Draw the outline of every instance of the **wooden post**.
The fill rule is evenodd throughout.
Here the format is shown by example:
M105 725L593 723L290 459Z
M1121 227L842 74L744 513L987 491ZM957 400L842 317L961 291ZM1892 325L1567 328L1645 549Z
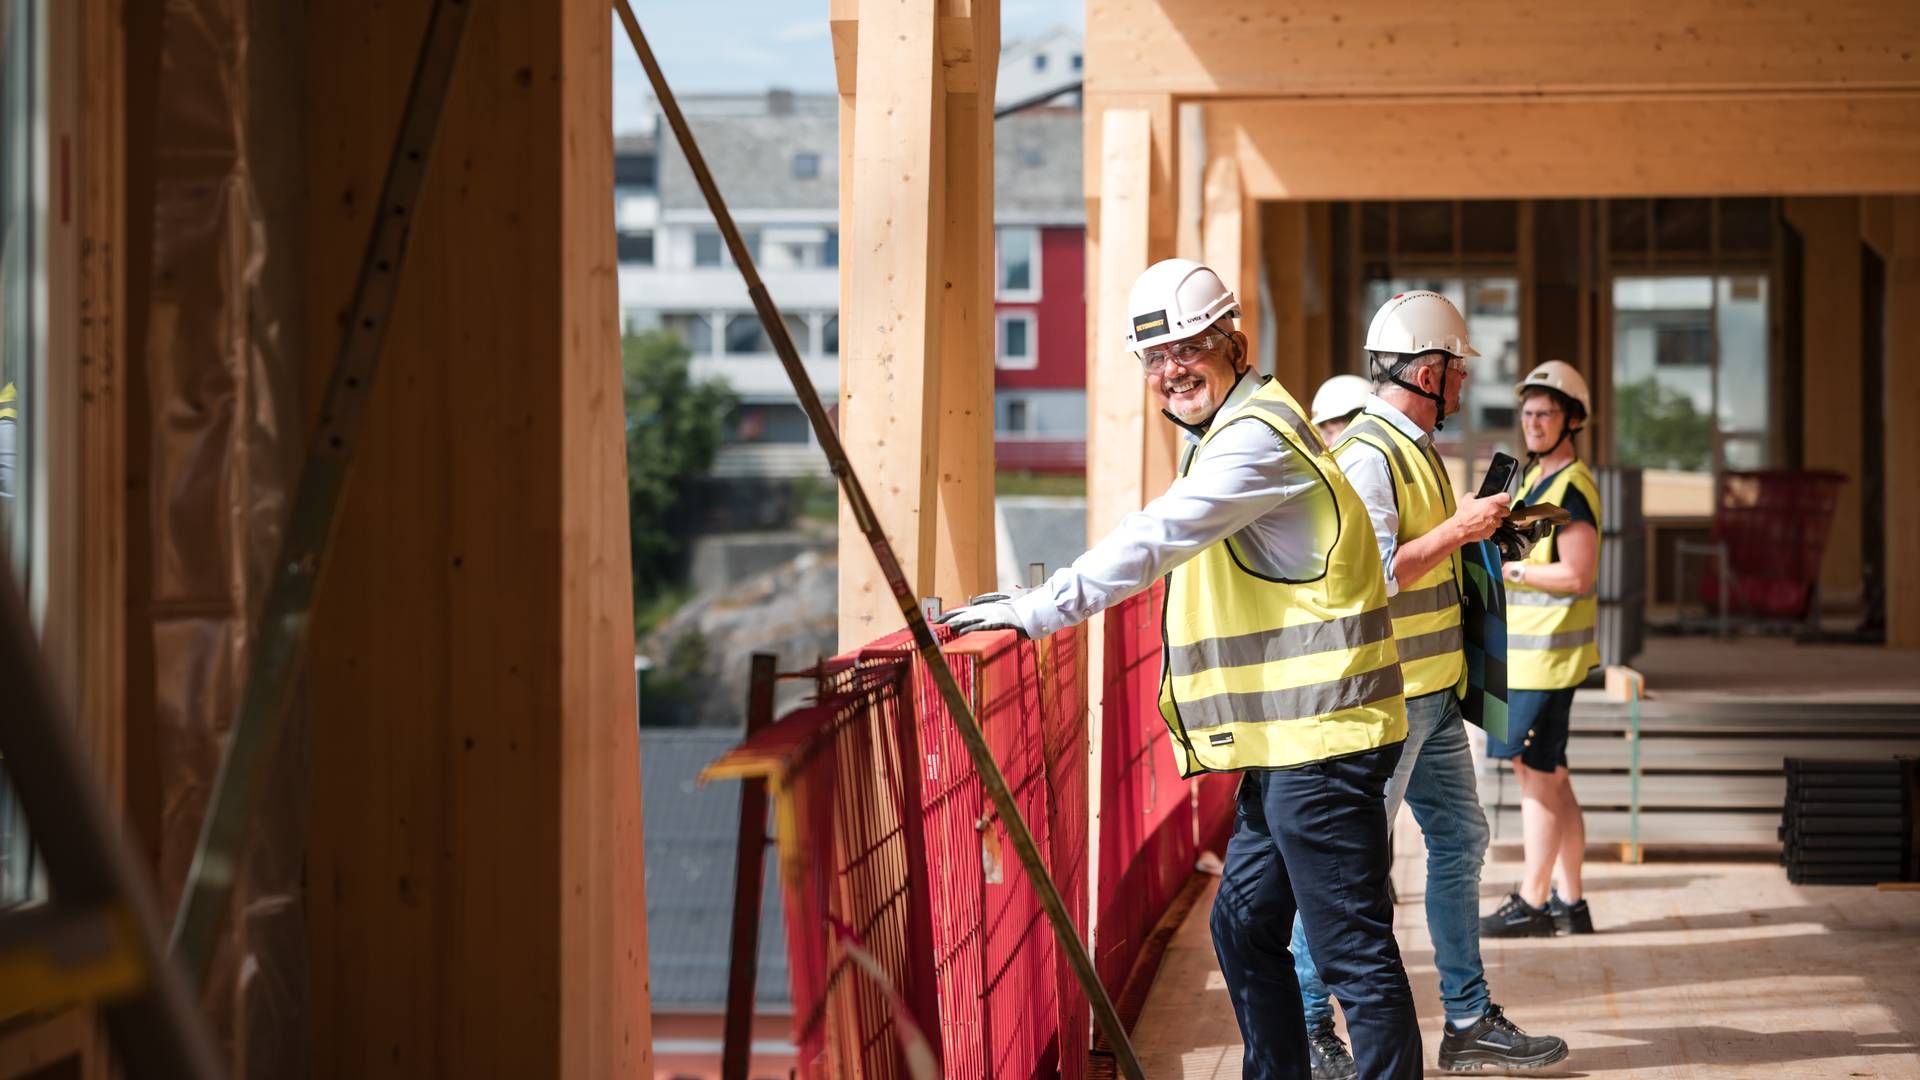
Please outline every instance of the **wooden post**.
M993 222L994 146L993 100L999 48L999 0L973 0L969 16L941 18L941 51L946 65L944 243L940 349L938 357L938 515L932 587L948 606L961 606L969 596L991 590L996 584L994 509L994 381L997 347L994 309L995 239Z
M633 1077L652 1073L622 406L612 244L611 52L607 7L594 0L479 5L471 15L422 198L412 210L412 246L313 624L308 691L313 714L309 851L314 1076L470 1076ZM319 369L334 357L338 311L351 291L429 4L342 0L308 9L307 353Z
M1903 410L1920 398L1920 196L1899 196L1884 200L1886 283L1884 347L1884 406L1887 411L1884 442L1885 567L1888 645L1895 648L1920 648L1920 566L1900 554L1913 551L1920 532L1920 425L1904 421Z
M1841 599L1858 593L1861 583L1861 485L1863 476L1860 432L1854 424L1834 423L1832 418L1857 414L1862 402L1860 199L1828 197L1784 199L1785 217L1803 238L1802 354L1806 359L1796 401L1789 403L1789 413L1800 423L1806 469L1833 469L1849 477L1838 495L1823 565L1822 593Z
M764 777L741 778L740 807L737 836L733 918L731 927L728 996L723 1032L722 1080L747 1080L755 1009L760 916L767 837L768 792ZM748 740L773 722L776 658L773 654L755 653L751 662L745 733Z
M998 47L997 3L976 3L963 15L941 0L862 5L853 0L837 0L831 10L842 107L842 336L839 432L914 593L956 600L993 584L991 417L993 357L991 304L992 180L991 104ZM901 627L904 622L843 500L841 521L840 644L850 649ZM880 43L861 56L860 43Z
M1122 335L1127 295L1135 278L1149 266L1148 217L1150 212L1149 171L1151 124L1147 111L1136 109L1110 109L1102 116L1102 181L1099 216L1099 289L1091 306L1097 311L1088 344L1088 492L1087 526L1089 544L1109 532L1125 514L1139 508L1150 497L1142 448L1149 442L1148 423L1157 419L1150 410L1147 390L1137 364L1131 364Z

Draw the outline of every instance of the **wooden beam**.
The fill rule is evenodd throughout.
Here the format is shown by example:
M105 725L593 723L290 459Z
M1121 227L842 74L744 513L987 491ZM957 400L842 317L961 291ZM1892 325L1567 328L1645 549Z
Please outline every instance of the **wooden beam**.
M1920 91L1813 98L1761 97L1547 100L1476 99L1405 102L1280 100L1222 102L1209 105L1209 126L1237 139L1244 188L1257 199L1534 198L1621 196L1845 195L1920 191ZM1418 160L1420 169L1354 168L1354 162Z
M412 230L410 253L313 623L308 692L313 715L309 846L313 1074L320 1076L642 1076L652 1073L622 413L612 239L611 52L606 6L592 0L479 6L471 16ZM383 174L430 4L346 0L308 8L306 120L310 158L307 228L308 356L316 372L330 365L339 333L335 315L351 292Z
M1920 197L1905 196L1889 200L1886 258L1884 397L1887 413L1883 458L1887 610L1887 645L1894 648L1920 648L1920 565L1910 557L1920 532L1920 426L1903 415L1912 402L1920 401Z
M841 320L840 434L915 595L934 593L938 436L937 379L929 385L930 361L941 351L942 294L946 120L936 0L911 0L907 3L862 5L859 37L887 46L873 49L857 69L851 168L843 172L842 293L854 297L854 317ZM903 626L902 617L842 499L839 626L842 648L860 645Z
M1859 198L1795 198L1784 200L1785 217L1802 236L1801 305L1804 369L1790 412L1800 423L1805 468L1838 470L1849 478L1838 494L1822 570L1822 590L1830 599L1857 595L1861 584L1861 520L1862 448L1857 426L1833 422L1835 417L1856 415L1862 407L1861 262Z
M1797 90L1920 86L1920 25L1908 0L1794 0L1736 7L1710 0L1627 0L1601 5L1551 5L1517 13L1501 0L1466 0L1444 5L1394 0L1358 6L1336 0L1231 5L1201 0L1088 0L1086 66L1090 91L1234 96L1394 94L1419 99L1487 91L1528 94L1583 90Z

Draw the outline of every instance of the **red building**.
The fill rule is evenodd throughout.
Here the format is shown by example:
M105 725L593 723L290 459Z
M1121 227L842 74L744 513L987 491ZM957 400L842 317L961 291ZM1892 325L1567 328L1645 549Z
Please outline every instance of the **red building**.
M1086 465L1086 394L1085 210L1081 187L1081 118L1078 108L1039 108L1008 115L996 124L996 358L995 445L998 469L1078 474Z

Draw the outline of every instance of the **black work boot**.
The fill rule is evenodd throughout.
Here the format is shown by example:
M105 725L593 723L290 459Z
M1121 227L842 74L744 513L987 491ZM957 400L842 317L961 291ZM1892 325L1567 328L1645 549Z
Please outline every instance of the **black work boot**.
M1441 1069L1453 1072L1466 1072L1488 1069L1504 1070L1541 1068L1562 1061L1568 1054L1568 1046L1562 1038L1548 1036L1529 1036L1505 1018L1499 1006L1491 1004L1481 1018L1465 1031L1456 1030L1451 1023L1446 1023L1437 1061Z
M1561 934L1593 934L1594 930L1588 905L1584 898L1570 905L1564 902L1555 890L1550 897L1548 908L1557 932Z
M1350 1053L1335 1031L1333 1022L1330 1018L1308 1028L1312 1080L1353 1080L1357 1075L1357 1067Z
M1492 914L1481 918L1480 933L1483 938L1522 937L1552 937L1555 931L1555 924L1552 916L1547 908L1536 908L1524 901L1517 893L1512 893L1502 906Z

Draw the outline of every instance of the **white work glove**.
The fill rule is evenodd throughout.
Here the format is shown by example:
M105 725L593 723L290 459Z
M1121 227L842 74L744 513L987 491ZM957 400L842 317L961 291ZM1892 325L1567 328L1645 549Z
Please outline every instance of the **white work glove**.
M981 594L970 599L967 605L945 613L936 622L953 630L958 635L977 631L1011 629L1024 639L1027 635L1011 603L1014 597L1028 590L1021 589L1012 593L996 592Z

